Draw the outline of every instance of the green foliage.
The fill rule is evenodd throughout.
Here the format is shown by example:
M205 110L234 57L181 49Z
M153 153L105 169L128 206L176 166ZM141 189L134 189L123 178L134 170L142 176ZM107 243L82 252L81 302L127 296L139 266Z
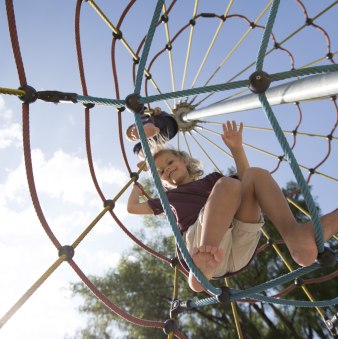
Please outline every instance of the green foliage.
M110 271L102 277L89 277L99 290L123 310L139 318L163 322L169 318L169 312L173 289L174 271L169 265L152 256L140 248L136 246L123 255L116 269ZM315 309L289 307L262 303L250 303L241 301L236 303L238 315L244 338L329 338L329 333L318 313ZM163 330L136 326L118 317L109 310L89 292L81 281L70 286L74 296L80 296L84 301L79 311L87 315L89 320L86 328L80 330L73 338L148 338L167 338ZM202 307L181 313L178 317L179 330L189 338L238 338L230 303ZM266 250L258 254L247 268L229 280L232 288L246 289L289 272L272 247L268 246ZM175 250L174 238L167 235L172 233L165 219L148 217L145 220L146 231L143 241L156 251L170 258L174 256ZM317 285L308 287L315 300L325 300L337 295L337 285L335 279ZM180 273L178 280L178 294L180 300L208 297L204 293L197 295L188 288L186 278ZM302 288L298 287L289 294L282 297L298 300L308 300ZM281 237L268 219L264 228L269 237L276 241ZM292 267L296 268L283 244L277 247ZM332 268L321 270L306 277L311 278L322 276L334 271ZM305 203L298 191L292 198L300 207L305 208ZM297 187L291 181L283 191L288 197ZM292 209L298 220L305 221L304 216L296 209ZM268 291L269 296L289 286L289 284ZM223 286L224 280L212 281L217 286ZM266 240L263 235L260 245L265 245ZM153 193L151 183L146 188Z

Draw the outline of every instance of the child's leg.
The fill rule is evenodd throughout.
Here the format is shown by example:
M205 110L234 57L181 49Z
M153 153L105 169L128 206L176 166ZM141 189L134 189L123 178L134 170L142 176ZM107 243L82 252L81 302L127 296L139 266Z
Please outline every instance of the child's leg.
M152 123L150 122L148 122L143 125L144 132L147 138L153 137L157 135L159 132L159 128L157 127ZM139 139L139 135L135 124L134 124L130 126L129 126L126 132L127 139L131 141L136 141Z
M143 126L144 132L147 138L153 137L157 135L159 132L159 127L155 126L151 118L148 114L143 114L140 115ZM136 141L139 139L139 135L135 124L133 124L127 128L126 133L127 139L131 141Z
M242 201L235 217L244 222L252 222L251 217L247 212L253 206L259 204L263 211L276 227L284 240L294 260L299 264L305 266L312 264L316 259L318 253L314 235L312 222L301 224L296 221L282 192L268 171L257 168L250 168L245 173L242 180ZM338 210L326 215L321 218L325 241L338 231Z
M235 179L225 177L218 180L213 189L204 208L203 221L201 239L199 246L193 249L192 258L195 264L208 279L212 277L217 268L224 258L224 251L218 247L226 231L227 231L240 204L241 198L241 185L240 181ZM189 278L189 285L194 291L199 292L203 290L203 286L198 282L190 271Z

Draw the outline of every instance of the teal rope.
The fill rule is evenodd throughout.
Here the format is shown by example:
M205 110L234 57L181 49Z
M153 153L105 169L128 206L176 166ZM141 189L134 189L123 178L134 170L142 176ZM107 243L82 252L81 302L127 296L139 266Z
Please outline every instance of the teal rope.
M273 81L284 80L290 78L301 76L317 74L325 73L329 73L333 72L338 71L338 64L331 64L333 65L318 66L292 70L290 71L277 73L270 75L269 76L270 80Z
M281 0L274 0L270 8L269 16L268 17L268 21L264 31L256 63L256 71L261 71L263 67L263 63L265 58L266 51L272 29L277 13L280 1Z
M218 295L222 292L219 288L215 288L205 277L194 264L183 240L176 222L176 220L171 209L166 195L156 169L146 136L145 136L139 112L135 112L135 121L144 153L151 171L158 193L163 208L173 232L178 246L183 257L190 269L196 277L197 280L208 290L214 295ZM146 61L151 42L157 21L160 14L161 5L163 4L163 0L159 0L156 7L153 18L145 44L143 53L141 59L140 65L138 69L138 75L134 93L138 94Z
M250 81L246 80L239 81L209 86L194 88L188 90L184 90L173 92L156 95L145 97L141 99L141 103L149 103L157 101L169 99L186 97L195 94L202 94L211 92L215 92L233 89L245 87L248 87Z
M148 32L145 42L140 61L136 78L134 93L136 94L140 94L141 85L145 67L147 59L156 27L157 22L160 15L162 6L163 6L164 0L158 0Z
M295 279L299 277L310 273L322 267L320 264L315 263L310 266L300 268L289 273L285 275L269 281L265 283L243 291L234 289L230 289L230 294L229 301L233 301L245 298L250 298L256 300L263 301L271 303L280 304L289 306L306 307L321 307L330 306L338 304L338 297L330 300L313 302L311 301L296 301L272 297L268 297L264 295L259 294L256 292L261 292L277 286L277 285L284 284ZM215 304L219 302L215 298L212 297L199 300L193 300L191 303L191 307L198 307ZM335 253L336 261L338 261L338 252Z
M121 108L125 106L125 100L117 100L113 99L103 98L88 96L77 95L76 99L78 100L76 101L84 104L88 104L88 103L100 105L105 106L112 106L117 108L117 109Z
M338 304L338 297L329 300L313 301L303 301L289 300L281 298L269 297L262 295L254 294L248 299L264 302L276 304L287 306L292 306L304 308L323 307L333 306ZM201 300L195 301L195 300L190 303L190 307L194 308L211 305L218 303L217 299L209 298L202 301Z
M322 228L319 217L317 208L311 195L307 184L302 174L296 159L278 122L268 102L265 94L259 94L259 99L263 107L265 113L269 120L272 127L288 161L303 194L306 203L310 213L313 221L313 225L316 239L316 242L319 253L322 253L324 250L324 240Z
M287 159L290 163L290 166L302 191L305 200L312 217L318 250L320 253L324 251L324 241L322 227L319 219L318 212L307 185L292 151L269 104L266 98L266 95L262 93L263 94L259 94L259 98L265 113L267 116ZM280 0L274 0L270 12L267 25L264 31L263 37L256 62L256 70L262 70L264 58L267 46L279 5ZM306 71L302 70L302 74Z
M196 94L201 94L213 92L222 91L244 87L248 87L250 81L246 80L238 81L209 86L201 87L185 90L167 93L140 98L140 103L151 103L157 101L185 97ZM302 76L316 74L333 72L338 71L338 64L331 65L326 65L293 70L285 72L281 72L269 75L271 82ZM77 101L85 104L90 103L99 105L112 106L116 107L118 109L125 106L125 100L119 100L87 96L77 95ZM138 73L142 75L142 71Z

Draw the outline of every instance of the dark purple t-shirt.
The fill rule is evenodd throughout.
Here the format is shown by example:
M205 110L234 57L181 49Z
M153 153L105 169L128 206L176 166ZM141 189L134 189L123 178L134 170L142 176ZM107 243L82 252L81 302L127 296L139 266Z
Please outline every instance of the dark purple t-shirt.
M205 204L209 196L214 185L223 175L217 172L214 172L201 179L185 184L179 186L166 192L169 202L176 219L181 232L185 232L197 219L200 211ZM155 215L163 213L163 209L159 199L149 199L148 203Z

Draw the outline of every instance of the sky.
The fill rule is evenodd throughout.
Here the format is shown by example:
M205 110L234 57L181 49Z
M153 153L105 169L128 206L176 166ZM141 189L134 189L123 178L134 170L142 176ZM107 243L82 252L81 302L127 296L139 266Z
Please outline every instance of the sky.
M62 245L71 244L104 208L90 176L85 145L84 124L84 111L81 104L55 104L38 101L30 105L31 149L35 182L42 209L48 223ZM23 156L21 102L16 96L0 95L0 273L0 317L2 317L57 259L57 251L44 231L36 215L29 193ZM76 1L15 1L14 5L19 41L28 84L38 90L55 90L82 94L74 36L74 21ZM7 322L0 331L0 338L53 339L58 339L74 335L77 329L85 325L87 319L76 310L82 300L70 297L69 284L80 280L67 263L63 263ZM203 86L224 60L224 66L210 79L210 84L224 83L233 77L256 59L263 29L253 29L233 53L234 47L248 29L248 23L237 17L226 19L194 87ZM111 59L111 30L87 2L82 5L80 29L82 49L88 91L92 96L116 98ZM129 179L119 145L116 109L98 106L91 110L91 139L94 165L100 187L107 198L113 198ZM122 232L110 216L106 215L76 249L74 260L86 275L101 274L116 266L121 255L133 245L132 241ZM189 32L187 28L174 43L172 51L173 78L167 51L161 54L151 66L153 79L163 93L181 89ZM296 69L326 56L327 42L319 30L309 26L282 45L293 53ZM327 136L337 119L335 107L329 100L301 103L302 119L299 131ZM256 148L279 156L282 152L273 132L244 129L244 142L257 148L245 147L252 166L261 166L272 171L276 166L276 160ZM200 65L220 22L214 18L205 18L197 20L184 89L191 88ZM136 2L122 23L123 36L134 51L147 32L155 4L154 0ZM0 6L1 17L0 26L0 87L16 89L20 86L9 37L5 5L3 1ZM281 3L273 32L277 40L281 42L304 23L303 12L295 0L286 0ZM327 154L328 144L326 138L298 136L294 152L299 163L309 168L319 163ZM325 214L336 207L335 191L338 182L315 174L310 181L313 194ZM116 60L121 100L133 92L132 57L121 43L117 43ZM199 137L205 152L188 136L189 144L194 155L205 163L205 173L215 168L204 153L209 155L223 172L234 163L210 143ZM270 127L262 109L257 109L208 119L214 123L206 126L220 133L219 123L228 119L242 121L248 126ZM177 1L169 16L169 33L171 37L192 18L194 0ZM243 14L253 22L269 2L260 0L253 2L235 0L228 14ZM327 31L331 39L331 50L334 54L338 49L336 22L338 5L318 18L316 23ZM142 231L142 218L128 215L126 208L129 190L117 202L115 213L128 229L134 232ZM283 129L292 131L300 119L296 105L283 105L273 109ZM277 51L268 56L263 69L271 73L290 70L290 59L287 53ZM128 2L113 0L109 1L97 0L97 4L115 26ZM200 1L196 13L209 13L224 14L229 1ZM167 44L165 27L162 23L156 31L147 64ZM336 176L338 150L333 139L330 157L318 170L330 177ZM309 0L303 2L311 18L335 1L319 1ZM287 164L283 163L273 175L281 187L294 178ZM201 103L200 108L235 93L216 93ZM125 142L129 162L134 170L137 160L132 153L133 144ZM123 127L133 123L133 115L126 110L123 114ZM235 80L245 79L254 71L252 66ZM214 142L221 145L219 136L202 132ZM184 149L184 137L171 141L175 147L178 139ZM263 26L268 18L266 11L260 22ZM149 83L149 95L158 93ZM169 110L164 102L156 102L159 107ZM326 59L314 65L330 64ZM293 139L287 134L287 138L291 144ZM169 100L169 106L173 107L175 103Z

